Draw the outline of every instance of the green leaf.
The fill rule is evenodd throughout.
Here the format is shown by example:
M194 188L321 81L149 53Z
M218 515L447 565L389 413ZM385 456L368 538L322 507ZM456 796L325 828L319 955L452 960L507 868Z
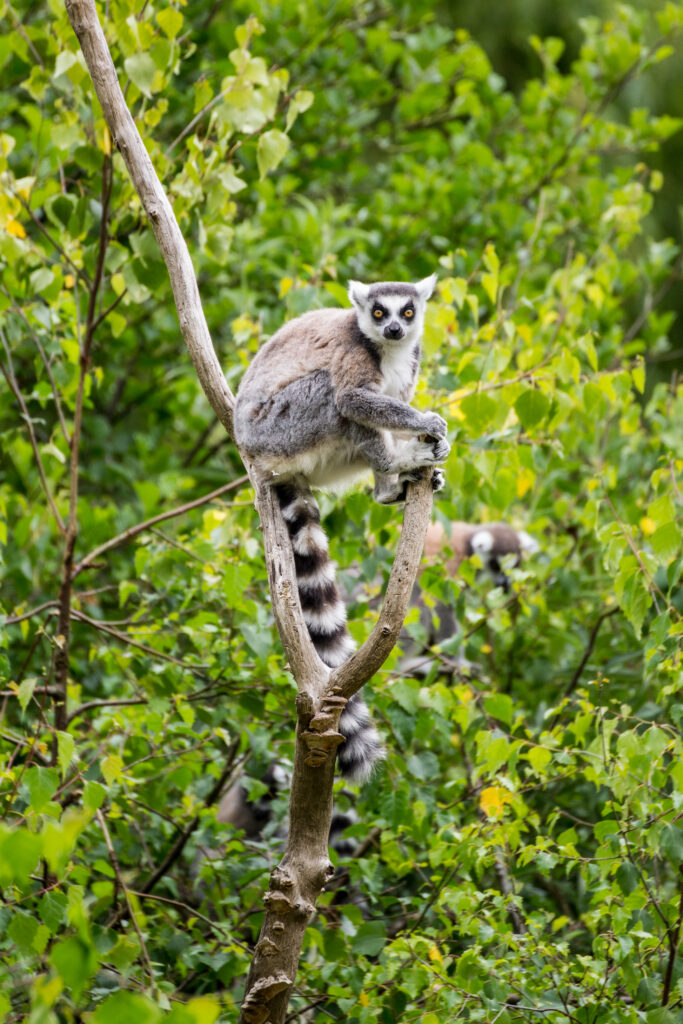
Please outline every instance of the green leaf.
M463 399L460 404L460 408L465 418L468 431L474 436L479 436L489 425L497 413L497 403L484 393L477 393Z
M488 714L508 725L512 724L513 710L513 703L511 698L505 694L493 694L484 699L484 707Z
M157 22L167 37L171 39L175 39L182 28L183 24L183 17L180 12L171 7L167 7L155 13Z
M648 505L647 512L648 517L651 518L658 527L664 526L675 519L675 509L671 498L667 493Z
M313 92L306 90L298 90L290 102L287 110L286 125L286 131L288 132L297 116L310 108L314 101L315 96Z
M680 865L683 861L683 829L667 823L662 829L659 840L660 851L676 866Z
M681 531L675 522L671 521L658 527L650 537L649 541L655 554L659 556L664 562L668 562L678 554L681 544Z
M152 1001L143 996L131 992L119 991L108 997L99 1005L91 1017L92 1024L122 1024L123 1020L127 1024L155 1024L161 1017L161 1011Z
M59 731L57 732L58 754L58 763L62 773L63 779L73 758L75 749L75 742L74 737L67 733Z
M123 761L119 755L111 754L102 760L100 767L103 776L108 786L120 780L123 768Z
M83 806L89 810L94 811L102 807L106 798L106 789L99 783L92 780L87 780L84 786L83 793Z
M360 927L351 941L351 949L356 953L367 956L375 956L380 953L387 941L386 927L380 922L364 922Z
M277 167L290 148L290 140L288 135L277 129L272 129L260 135L257 150L257 160L261 181L271 171Z
M17 689L17 697L23 713L25 712L33 693L38 680L34 677L24 679Z
M9 938L16 946L20 953L24 955L30 955L35 953L34 941L36 937L38 929L38 923L35 918L26 913L20 911L14 914L7 930L7 934Z
M619 867L615 876L618 884L623 894L628 895L637 888L639 881L639 876L636 867L629 861L624 861Z
M543 393L536 389L530 388L522 392L514 403L515 410L523 427L528 430L532 429L545 418L550 408L550 401Z
M63 892L57 891L49 891L40 899L39 910L40 918L52 933L56 933L60 925L64 922L67 908L67 897Z
M140 52L133 55L124 60L124 67L129 77L143 95L150 99L152 98L152 86L157 70L156 66L153 59L149 53Z
M50 802L57 789L59 782L58 774L55 769L39 766L32 766L27 770L25 778L30 795L29 800L31 809L37 813L41 813Z
M72 936L52 946L49 958L50 962L58 972L73 999L78 1000L88 981L96 969L97 965L97 959L95 951L91 946L79 937Z
M29 876L36 870L43 846L42 837L23 827L0 830L0 884L7 885L13 883L23 889L29 882Z
M646 1020L647 1024L679 1024L679 1017L669 1010L664 1007L661 1007L647 1011Z
M548 765L552 759L552 755L551 751L543 747L531 747L526 754L526 757L536 772L540 774Z

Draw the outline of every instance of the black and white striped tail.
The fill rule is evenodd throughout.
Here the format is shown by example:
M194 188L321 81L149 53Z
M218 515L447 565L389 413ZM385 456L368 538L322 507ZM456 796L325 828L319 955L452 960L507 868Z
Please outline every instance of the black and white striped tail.
M332 669L341 665L353 653L354 645L346 624L346 609L335 581L335 567L329 558L327 538L320 524L319 508L307 484L298 480L289 483L276 485L275 489L292 542L299 593L303 614L312 641L322 661ZM338 748L338 763L341 774L349 780L360 783L369 779L374 762L383 756L381 743L366 706L357 693L349 701L340 718L339 729L347 741Z

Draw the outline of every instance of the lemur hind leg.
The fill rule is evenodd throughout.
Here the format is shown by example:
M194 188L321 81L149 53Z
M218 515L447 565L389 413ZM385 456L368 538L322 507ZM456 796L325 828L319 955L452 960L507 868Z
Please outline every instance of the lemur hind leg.
M385 435L383 439L388 450L393 450L393 461L403 464L409 461L412 467L398 472L388 473L375 469L374 475L375 479L374 494L375 500L383 504L392 504L405 501L408 483L422 479L425 473L431 472L431 478L434 491L440 491L444 485L444 475L440 469L415 465L415 451L424 454L421 450L426 446L430 450L432 466L435 457L445 457L448 452L448 446L437 439L432 438L422 442L417 439L401 440Z
M418 469L408 473L390 475L375 473L374 497L377 502L383 504L393 504L402 502L406 500L407 489L408 483L416 481L423 478L424 473L429 470ZM445 479L443 471L436 467L431 474L431 481L434 492L440 491L445 486Z

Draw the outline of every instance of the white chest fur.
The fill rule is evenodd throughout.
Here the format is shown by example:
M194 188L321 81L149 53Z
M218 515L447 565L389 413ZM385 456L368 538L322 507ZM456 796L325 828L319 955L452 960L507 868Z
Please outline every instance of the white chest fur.
M407 400L412 396L413 388L413 377L415 366L413 351L413 344L403 346L399 345L392 346L384 351L381 358L382 386L382 392L391 397Z

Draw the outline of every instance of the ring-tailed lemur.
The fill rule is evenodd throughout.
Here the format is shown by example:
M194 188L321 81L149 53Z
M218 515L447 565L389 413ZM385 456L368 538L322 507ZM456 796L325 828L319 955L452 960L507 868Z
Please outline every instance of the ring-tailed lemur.
M435 491L443 485L443 474L433 467L447 458L446 423L438 414L420 412L407 404L414 393L420 359L425 306L436 284L436 274L414 284L391 282L368 285L353 281L348 285L352 309L329 308L309 312L283 325L257 354L239 386L234 417L235 437L240 450L273 482L291 537L303 614L312 640L322 660L333 669L349 657L354 646L346 626L346 611L335 582L335 566L329 561L327 539L320 526L320 514L310 487L338 488L373 470L376 500L386 504L404 500L408 482L429 469ZM338 762L343 775L355 781L365 781L383 750L362 698L354 696L342 713L339 728L346 741L339 747Z
M425 539L424 554L427 559L443 565L448 575L455 576L462 561L475 555L480 556L484 571L490 575L494 586L500 586L507 594L511 583L500 561L507 556L514 555L513 567L520 566L523 553L536 553L539 549L539 543L524 530L518 530L506 523L500 522L477 525L454 520L447 531L440 522L430 523ZM420 588L416 583L411 596L411 603L420 609L419 620L425 634L424 643L418 643L404 630L401 635L401 646L405 655L399 663L401 673L427 676L435 664L435 659L426 651L454 637L461 631L452 604L437 599L430 608L425 603ZM472 665L459 653L451 664L455 671L472 669ZM452 557L445 559L444 551L447 547L451 549Z

